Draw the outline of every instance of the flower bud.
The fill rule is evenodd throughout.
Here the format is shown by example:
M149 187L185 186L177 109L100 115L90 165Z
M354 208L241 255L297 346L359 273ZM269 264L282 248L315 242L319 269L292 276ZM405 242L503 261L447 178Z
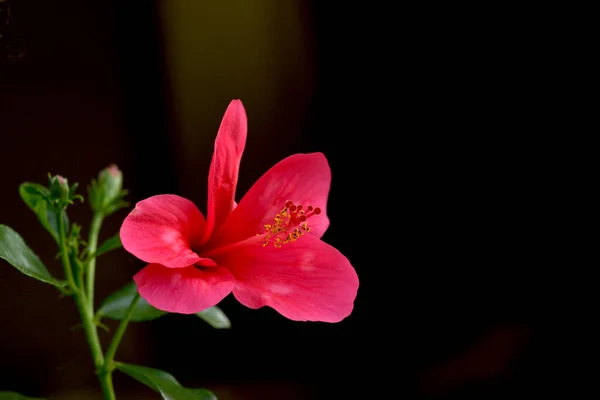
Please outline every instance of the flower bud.
M109 205L121 197L123 178L123 174L115 164L111 164L100 172L98 182L99 190L101 194L101 198L100 202L103 208L107 207Z
M65 205L68 203L70 190L67 179L59 175L55 175L50 178L50 196L52 200L61 205Z

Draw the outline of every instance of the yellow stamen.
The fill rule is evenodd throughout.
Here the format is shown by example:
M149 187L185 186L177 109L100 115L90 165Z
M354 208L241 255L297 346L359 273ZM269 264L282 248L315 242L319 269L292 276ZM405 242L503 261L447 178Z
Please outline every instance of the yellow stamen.
M264 224L265 232L262 234L266 234L265 239L263 243L263 247L267 246L269 243L273 243L274 247L279 248L288 243L295 241L310 230L306 221L311 217L315 215L319 215L322 210L318 207L314 208L310 205L305 210L301 204L296 204L288 200L285 204L284 208L274 217L274 224Z

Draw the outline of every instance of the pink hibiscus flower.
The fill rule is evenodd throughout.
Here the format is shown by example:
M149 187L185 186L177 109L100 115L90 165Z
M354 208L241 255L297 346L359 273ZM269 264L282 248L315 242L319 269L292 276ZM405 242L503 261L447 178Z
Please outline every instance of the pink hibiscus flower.
M356 272L346 257L320 239L330 224L325 210L332 176L326 159L322 153L295 154L276 164L257 181L237 205L234 200L240 163L247 135L247 117L241 101L233 100L227 108L217 135L208 181L208 210L206 218L190 200L171 194L159 195L140 201L125 219L120 230L120 237L126 250L149 264L134 276L140 295L156 308L170 312L187 314L194 313L215 305L231 292L239 302L253 309L269 306L291 320L337 322L351 314L359 283Z

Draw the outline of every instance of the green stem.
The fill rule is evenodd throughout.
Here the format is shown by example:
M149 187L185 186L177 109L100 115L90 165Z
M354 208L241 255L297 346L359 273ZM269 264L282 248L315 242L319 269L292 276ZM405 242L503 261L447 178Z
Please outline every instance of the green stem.
M74 269L74 277L75 283L80 291L82 291L85 295L84 276L83 266L78 259L78 255L71 252L70 257L70 264L72 269Z
M112 371L101 371L98 375L102 389L104 394L105 400L116 400L112 377Z
M77 306L92 356L93 361L96 368L101 386L106 400L116 400L112 383L111 373L106 371L104 367L105 364L103 354L94 320L93 312L89 308L85 293L76 286L73 276L66 239L65 225L62 218L58 218L59 238L59 242L61 257L66 276L73 293L76 305Z
M105 357L105 365L109 368L114 368L113 363L114 357L123 335L132 316L135 310L137 304L140 298L139 294L136 290L136 293L129 306L124 317L121 321L107 350Z
M106 365L99 340L96 326L92 315L90 315L89 308L84 295L81 291L80 294L76 294L75 297L76 302L90 348L98 377L104 396L105 400L116 400L112 380L111 370L110 372L104 367Z
M87 288L87 297L90 310L94 311L94 283L95 277L96 257L95 253L96 253L100 229L103 221L104 215L100 212L95 212L91 221L87 250L90 257L87 266L87 280L86 284Z
M66 230L65 226L64 221L60 212L58 214L59 241L60 251L65 277L70 287L74 292L78 292L78 288L75 282L72 269L69 258L69 253L68 248L66 242Z

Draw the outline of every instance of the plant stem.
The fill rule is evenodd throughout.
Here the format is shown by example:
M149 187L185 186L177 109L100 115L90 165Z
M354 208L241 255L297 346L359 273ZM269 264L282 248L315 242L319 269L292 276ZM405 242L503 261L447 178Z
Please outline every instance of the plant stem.
M75 293L75 299L90 348L98 377L104 396L105 400L116 400L112 380L112 371L105 369L106 365L99 340L96 326L94 320L93 315L91 315L83 292Z
M98 374L99 380L101 385L105 400L116 400L112 378L112 371L101 370Z
M72 270L74 266L74 279L75 283L81 292L82 291L85 295L84 274L84 270L83 265L79 262L77 254L70 253L70 263Z
M93 313L94 307L94 283L95 277L96 257L95 255L97 248L99 233L104 217L103 213L99 212L95 212L91 222L87 250L89 255L91 256L88 262L87 269L87 280L86 284L87 288L87 299L89 304L89 308Z
M109 368L112 368L112 364L118 347L129 322L134 312L136 306L140 298L140 296L137 291L130 304L125 316L121 321L107 350L105 357L105 365L109 366Z
M90 308L84 291L77 287L73 278L72 268L69 257L69 251L66 242L66 237L65 226L62 218L58 218L59 238L60 253L67 280L73 292L76 305L78 309L83 326L102 389L106 400L116 400L112 383L111 372L106 370L103 354L94 320L93 312Z
M59 211L58 216L59 240L60 252L66 280L73 291L77 292L78 289L75 283L72 269L69 258L69 254L66 242L66 237L65 226L64 221L60 212Z

